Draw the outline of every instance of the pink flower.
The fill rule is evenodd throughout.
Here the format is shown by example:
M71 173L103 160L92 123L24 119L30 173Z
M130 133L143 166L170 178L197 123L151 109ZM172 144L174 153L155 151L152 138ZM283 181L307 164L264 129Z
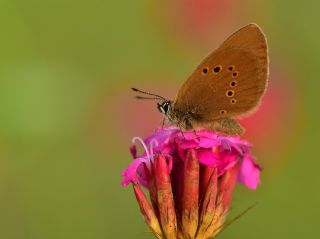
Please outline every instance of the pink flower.
M203 239L215 236L222 229L232 196L233 189L237 181L254 190L260 182L260 168L254 161L250 153L251 144L236 137L225 136L206 130L200 130L196 132L186 132L182 133L176 128L160 129L154 134L143 140L139 138L133 138L140 141L146 151L137 157L137 151L134 145L131 149L134 160L123 173L122 185L126 187L129 183L133 184L136 197L147 224L157 238L199 238ZM140 184L149 190L151 205L141 189Z

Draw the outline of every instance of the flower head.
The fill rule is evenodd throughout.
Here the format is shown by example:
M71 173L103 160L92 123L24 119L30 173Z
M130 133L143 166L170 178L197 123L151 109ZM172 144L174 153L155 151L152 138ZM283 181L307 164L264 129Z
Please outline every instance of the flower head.
M138 157L135 145L131 149L134 160L123 173L124 178L122 182L123 187L132 183L139 206L147 224L157 238L193 238L202 239L213 237L222 229L229 207L234 187L237 181L254 190L260 182L259 176L260 168L254 161L250 153L251 145L237 137L223 136L207 130L200 130L196 132L186 132L182 133L176 128L160 129L154 134L143 140L139 138L133 138L140 141L146 151ZM149 190L151 205L141 189L140 184Z

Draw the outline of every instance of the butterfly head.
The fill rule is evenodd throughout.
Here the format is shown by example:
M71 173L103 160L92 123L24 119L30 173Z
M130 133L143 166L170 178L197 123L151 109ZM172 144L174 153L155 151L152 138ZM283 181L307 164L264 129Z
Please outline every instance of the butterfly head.
M170 111L172 105L172 101L168 100L165 100L160 103L157 103L157 107L160 113L161 113L166 116L167 116L169 111Z
M161 103L157 103L157 107L160 113L162 113L168 120L171 111L172 105L173 102L164 98L164 97L151 93L134 88L132 88L133 91L141 93L148 96L136 96L137 99L146 99L159 100L160 102Z

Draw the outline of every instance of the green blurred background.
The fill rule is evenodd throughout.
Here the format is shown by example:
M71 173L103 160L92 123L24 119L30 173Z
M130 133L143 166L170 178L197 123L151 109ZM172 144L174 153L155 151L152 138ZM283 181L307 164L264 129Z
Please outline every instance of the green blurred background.
M317 229L320 214L319 159L318 153L319 133L319 104L320 54L319 11L320 5L318 1L297 1L209 0L117 1L95 0L88 1L52 0L0 0L0 239L54 239L151 238L141 216L130 187L124 188L120 186L122 171L131 160L128 149L132 136L144 136L152 132L161 120L153 102L136 102L129 88L134 86L171 97L201 59L212 50L231 33L250 22L256 22L263 28L269 40L271 64L270 87L259 112L245 123L248 130L246 137L255 145L255 155L264 168L261 185L257 191L250 191L240 185L236 190L230 219L258 201L257 206L226 230L219 238L317 238L320 234Z

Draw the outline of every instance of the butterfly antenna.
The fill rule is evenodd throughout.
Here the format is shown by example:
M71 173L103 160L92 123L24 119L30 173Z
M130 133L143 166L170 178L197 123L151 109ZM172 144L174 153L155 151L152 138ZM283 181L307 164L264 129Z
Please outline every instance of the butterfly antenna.
M144 99L157 100L161 99L162 98L156 97L147 97L139 96L135 96L136 99Z
M133 91L148 95L154 96L156 97L144 97L138 96L135 98L140 99L159 99L166 100L164 97L154 94L148 92L142 91L136 88L131 88Z

